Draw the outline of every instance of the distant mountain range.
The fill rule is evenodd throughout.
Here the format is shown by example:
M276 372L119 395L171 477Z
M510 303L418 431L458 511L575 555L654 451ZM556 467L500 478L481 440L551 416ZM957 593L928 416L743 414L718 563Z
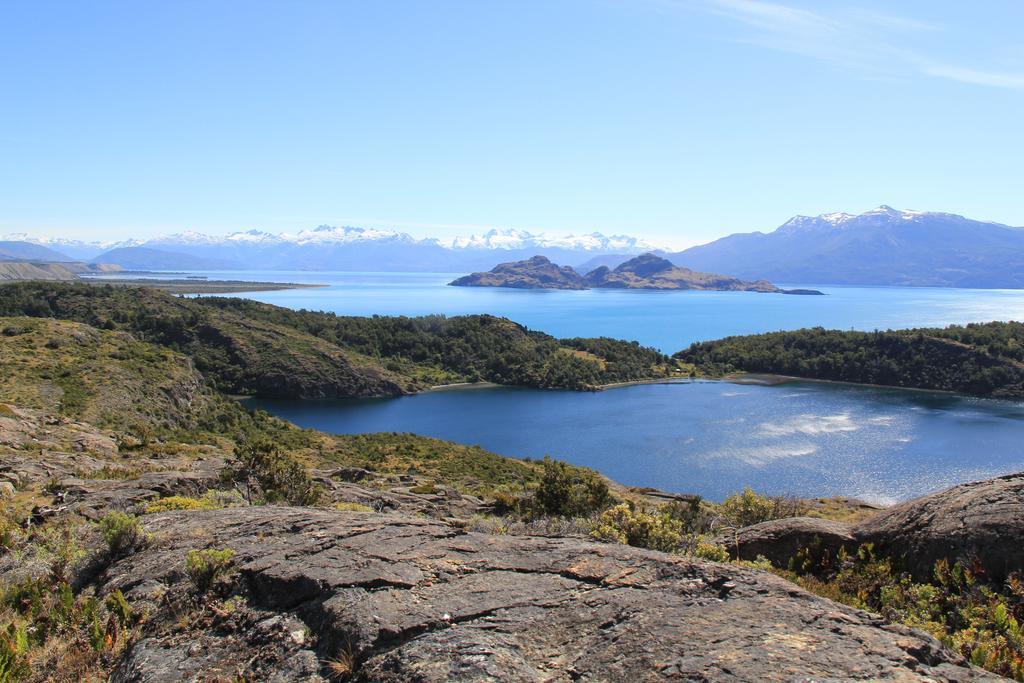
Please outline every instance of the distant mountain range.
M797 216L770 233L753 232L730 235L710 243L667 255L675 264L698 270L724 271L742 278L762 278L777 282L831 284L1011 288L1024 288L1024 229L973 220L955 214L897 210L885 205L861 214L831 213L815 217Z
M295 233L275 234L254 230L218 237L188 232L146 240L98 243L13 235L0 242L0 260L81 261L110 263L134 270L260 270L452 272L484 271L502 263L525 260L538 255L587 273L601 266L613 268L641 253L650 252L697 272L723 272L742 279L795 283L1024 288L1024 229L973 220L949 213L898 210L885 206L857 215L841 213L794 217L772 232L737 233L708 244L672 253L633 236L592 234L555 238L520 230L494 230L478 235L450 240L418 239L400 231L324 226Z
M292 234L275 234L254 230L218 237L188 232L145 240L129 240L113 243L85 243L80 241L36 238L26 235L12 235L9 239L37 245L62 253L65 260L82 260L117 264L129 269L154 270L176 269L187 270L249 269L264 270L454 272L490 268L498 260L525 258L538 254L575 264L605 253L637 254L656 248L643 240L623 235L606 236L599 233L555 238L520 230L491 230L483 234L445 241L433 238L418 239L401 232L353 227L321 227Z

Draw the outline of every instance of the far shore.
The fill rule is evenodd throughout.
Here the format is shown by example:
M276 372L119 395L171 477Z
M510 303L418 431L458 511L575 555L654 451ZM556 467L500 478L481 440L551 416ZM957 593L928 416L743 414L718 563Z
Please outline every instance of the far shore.
M124 279L118 278L82 278L76 282L82 282L92 285L138 286L155 288L174 294L223 294L297 289L320 288L328 286L323 284L281 283L275 282L258 282L234 280L204 280L172 279L162 280L151 278Z

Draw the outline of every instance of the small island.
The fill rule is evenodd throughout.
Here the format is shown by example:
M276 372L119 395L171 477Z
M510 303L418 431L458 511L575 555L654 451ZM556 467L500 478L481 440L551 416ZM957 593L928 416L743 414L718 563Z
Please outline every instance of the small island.
M579 290L599 288L616 289L743 291L809 295L822 295L818 290L784 290L765 280L747 281L728 276L694 271L677 266L666 259L651 253L646 253L627 261L614 269L602 265L583 276L568 266L560 266L539 255L526 260L499 264L489 272L478 272L457 279L448 284L455 286L480 287L505 287L523 289L552 289Z

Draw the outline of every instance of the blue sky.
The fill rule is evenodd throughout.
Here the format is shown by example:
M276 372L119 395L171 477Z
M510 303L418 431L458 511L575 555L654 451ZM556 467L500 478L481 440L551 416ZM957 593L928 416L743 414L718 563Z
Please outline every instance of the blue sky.
M323 223L395 227L419 235L452 236L497 226L560 233L591 231L634 234L679 247L735 231L772 228L794 214L866 210L883 203L903 208L949 211L1024 226L1024 4L1018 0L815 3L750 0L559 0L388 2L52 2L38 0L0 5L0 231L106 239L192 229L217 234L240 229L295 230Z

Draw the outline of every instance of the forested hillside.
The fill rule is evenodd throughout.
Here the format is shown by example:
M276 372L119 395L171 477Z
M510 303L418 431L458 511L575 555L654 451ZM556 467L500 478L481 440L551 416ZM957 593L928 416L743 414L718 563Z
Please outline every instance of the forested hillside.
M234 298L179 298L153 289L58 283L16 283L3 286L0 298L0 314L58 318L85 323L103 329L128 331L140 339L184 352L216 388L233 393L285 398L327 398L400 395L444 383L480 380L521 386L586 389L603 384L669 375L671 360L659 352L632 343L608 339L558 339L495 316L351 317L286 309Z
M676 358L696 365L705 372L716 374L738 371L770 373L810 378L951 391L978 396L1007 397L1024 397L1024 324L995 322L937 329L918 329L877 332L848 332L816 328L728 338L696 344L676 354Z

